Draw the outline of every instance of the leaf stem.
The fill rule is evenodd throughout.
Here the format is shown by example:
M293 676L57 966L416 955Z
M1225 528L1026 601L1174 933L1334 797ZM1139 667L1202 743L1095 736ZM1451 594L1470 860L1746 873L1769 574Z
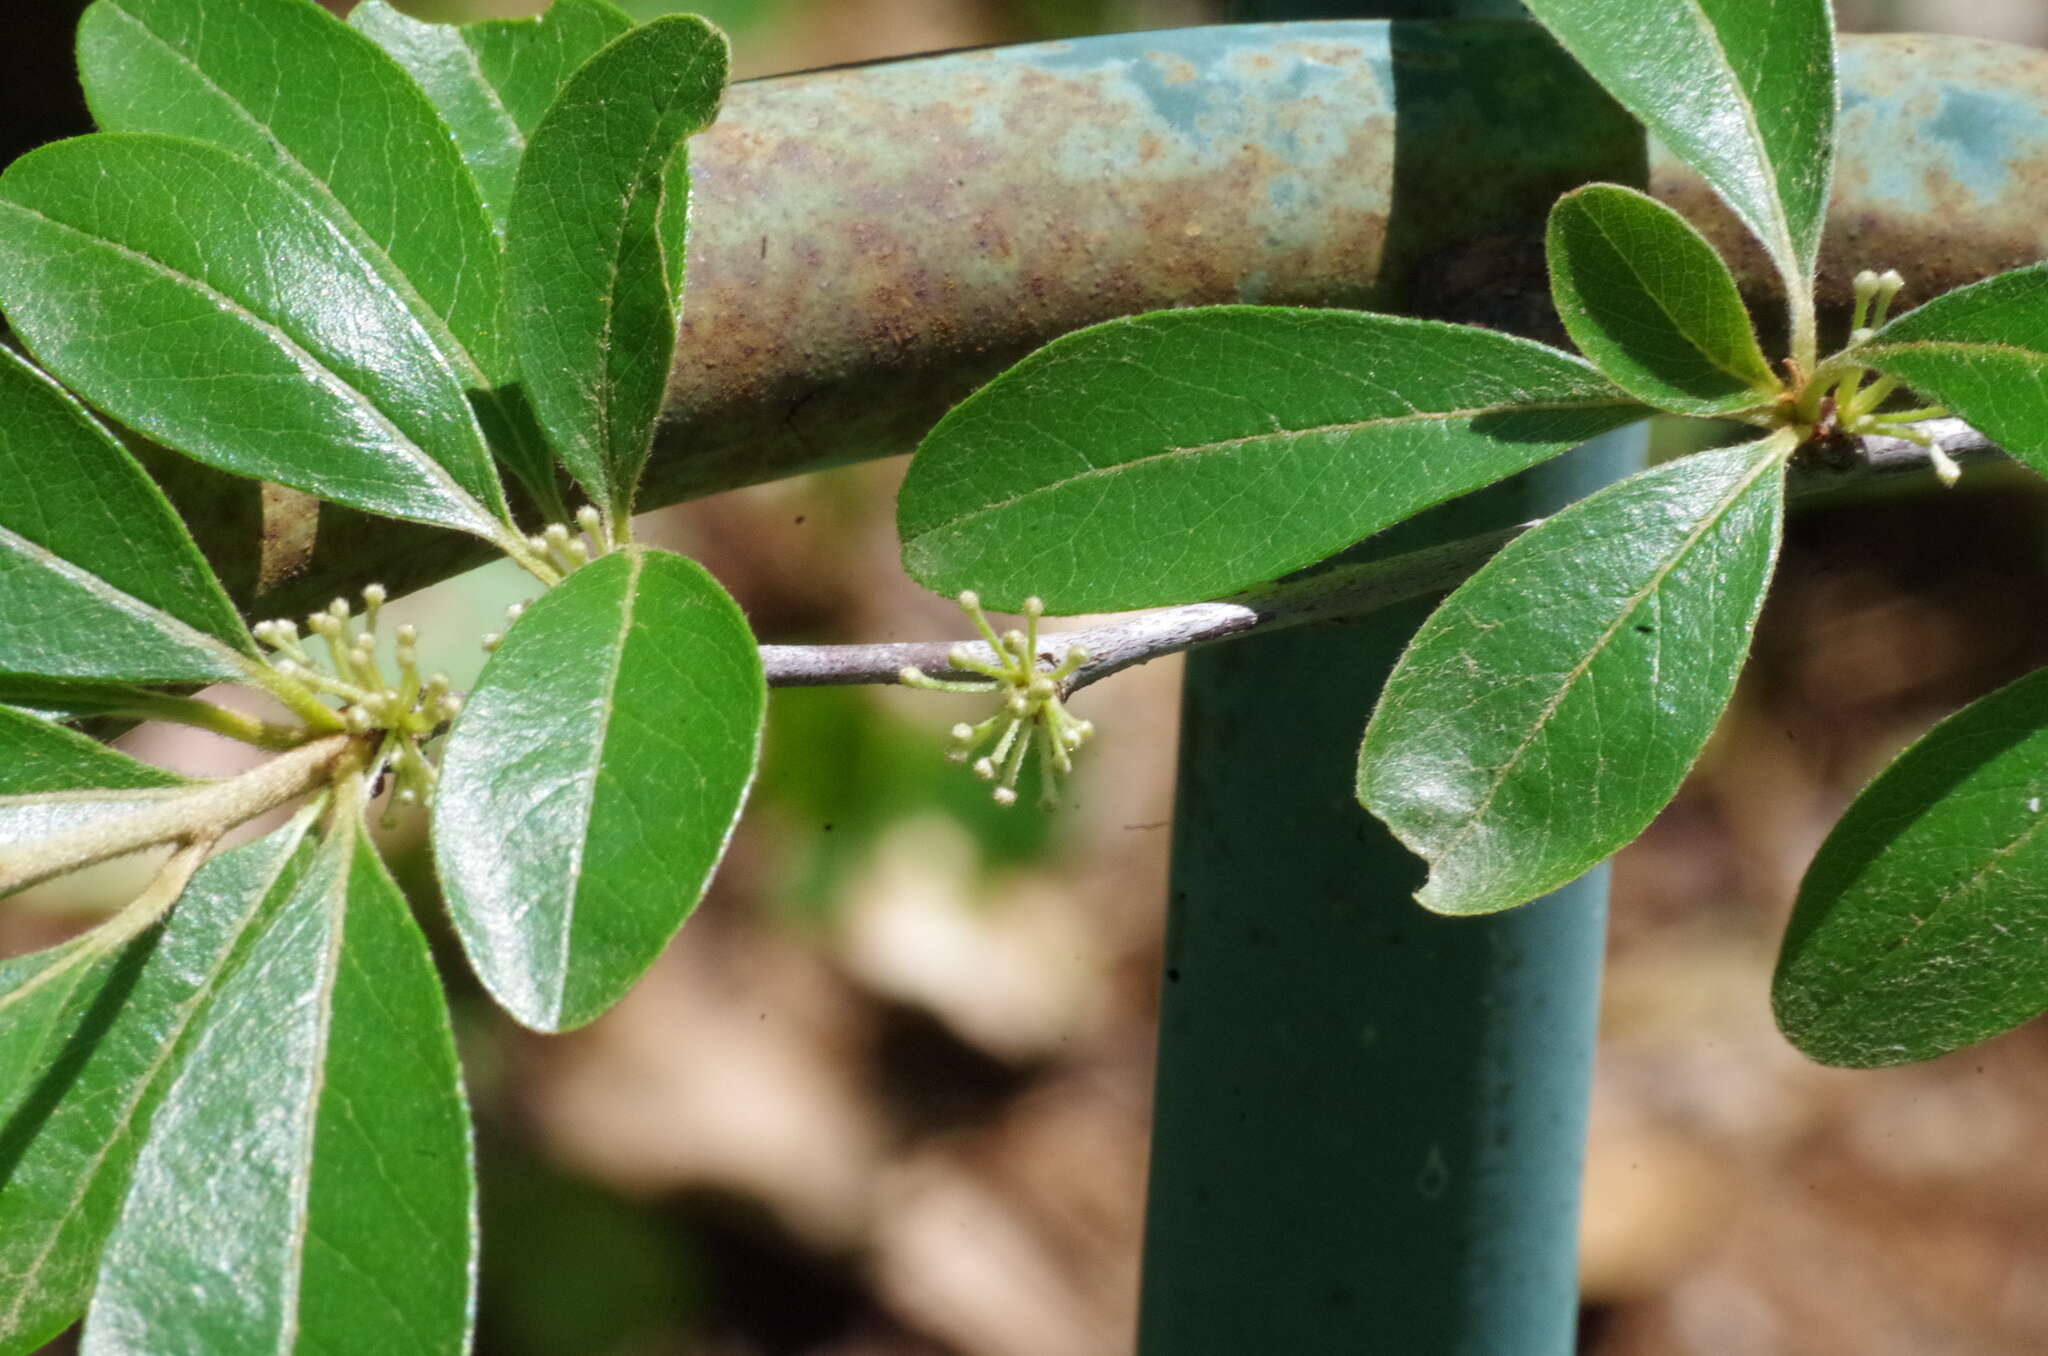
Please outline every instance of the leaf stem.
M335 710L319 700L314 691L303 683L276 671L271 665L251 661L247 670L249 684L270 695L317 732L336 732L346 728L343 719Z
M1811 287L1796 290L1790 306L1791 332L1790 340L1791 354L1802 371L1814 371L1818 362L1817 327L1816 309Z
M260 748L279 750L294 748L317 735L301 725L288 725L265 721L193 698L139 690L121 705L107 710L105 714L117 717L174 723L202 729Z
M194 839L181 845L161 866L143 890L121 910L95 927L90 934L95 948L103 950L122 945L160 920L180 898L192 877L218 846L218 835Z

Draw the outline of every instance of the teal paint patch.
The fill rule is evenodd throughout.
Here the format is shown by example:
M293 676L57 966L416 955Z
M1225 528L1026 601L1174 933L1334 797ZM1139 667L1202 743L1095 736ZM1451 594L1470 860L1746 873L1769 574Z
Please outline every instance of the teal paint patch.
M1313 41L1275 42L1276 28L1263 26L1214 27L1109 35L1078 43L1050 43L998 50L1002 62L1050 72L1083 70L1119 74L1164 127L1199 147L1264 128L1274 104L1340 87L1348 72L1316 57L1317 51L1363 53L1370 64L1384 69L1387 61L1387 26L1369 21L1317 24ZM1253 85L1264 85L1257 100L1246 98Z
M1292 100L1330 95L1340 104L1332 113L1337 121L1354 117L1360 56L1384 89L1391 60L1384 22L1358 20L1313 26L1313 37L1298 37L1299 25L1250 25L1103 35L1088 40L993 48L984 55L999 66L1033 72L1098 75L1149 115L1158 128L1205 152L1243 141L1261 141L1289 159L1301 149L1292 143L1292 130L1275 122L1273 109L1286 109Z
M1955 177L1979 197L1994 196L2003 190L2009 175L2014 109L2007 100L1965 89L1950 86L1943 91L1940 113L1927 124L1926 135L1953 148Z

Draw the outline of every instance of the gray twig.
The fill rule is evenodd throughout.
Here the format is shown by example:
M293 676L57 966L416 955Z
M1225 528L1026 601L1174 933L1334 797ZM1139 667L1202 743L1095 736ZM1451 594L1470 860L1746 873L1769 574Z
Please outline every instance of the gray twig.
M1445 592L1471 575L1508 541L1534 523L1381 560L1324 567L1220 600L1127 613L1085 629L1040 633L1040 658L1050 665L1076 645L1090 657L1065 685L1069 693L1131 666L1217 642L1308 623L1353 621L1401 602ZM902 669L912 665L935 677L974 677L951 666L949 655L962 642L936 641L861 645L761 646L762 660L772 687L894 683ZM1927 449L1901 437L1847 439L1826 456L1803 452L1791 465L1789 496L1803 503L1855 494L1875 487L1936 481ZM2004 451L1960 419L1942 418L1912 425L1963 467L2006 459ZM976 641L964 646L971 653L990 658L986 644Z

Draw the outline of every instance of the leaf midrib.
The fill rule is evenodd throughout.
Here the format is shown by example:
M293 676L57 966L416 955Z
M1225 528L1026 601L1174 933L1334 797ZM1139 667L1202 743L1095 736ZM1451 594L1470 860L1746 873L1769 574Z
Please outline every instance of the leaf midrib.
M304 1104L306 1109L301 1147L293 1164L288 1195L293 1214L288 1241L277 1356L291 1356L297 1344L304 1275L304 1254L311 1223L310 1192L334 1016L334 994L339 975L341 947L346 933L350 888L355 867L357 826L351 823L337 828L333 846L341 861L321 903L329 925L315 992L316 1028L312 1074Z
M1807 290L1806 281L1809 269L1792 239L1790 223L1780 189L1780 176L1757 118L1754 100L1748 87L1743 83L1712 19L1698 0L1683 0L1697 17L1701 30L1740 96L1737 102L1752 145L1767 182L1770 225L1778 240L1764 242L1771 253L1778 256L1789 288L1796 292Z
M1982 864L1965 879L1938 893L1924 915L1910 915L1914 920L1899 938L1896 946L1888 950L1852 993L1813 1001L1812 1008L1816 1014L1833 1012L1871 990L1879 988L1902 968L1915 969L1922 963L1918 953L1909 953L1909 945L1919 932L1934 922L1951 904L1974 893L2003 862L2021 850L2048 826L2048 815L2034 817L2020 833L1987 854ZM1837 904L1850 893L1846 889L1836 896Z
M487 97L490 106L502 124L504 141L516 150L515 163L523 156L528 144L528 139L504 99L502 91L483 69L481 56L463 29L456 29L453 40L461 49L478 87ZM497 233L502 239L503 231L501 227ZM509 212L509 201L505 208Z
M1852 356L1872 360L1872 365L1876 365L1886 358L1907 357L1923 354L2011 357L2037 364L2048 364L2048 353L2021 345L1995 341L1930 339L1926 340L1895 340L1867 344L1851 351Z
M600 769L614 711L614 702L626 646L635 613L639 585L646 558L636 550L627 552L629 571L621 592L619 623L614 643L609 649L610 665L603 678L597 736L591 742L579 820L582 831L574 836L566 876L566 894L551 1020L559 1024L566 1004L575 919L578 910L583 860L588 845L590 824L597 796Z
M1757 394L1760 398L1769 392L1758 389L1752 376L1739 371L1718 359L1713 351L1697 339L1685 323L1686 317L1674 312L1658 289L1653 288L1635 256L1628 252L1595 214L1587 213L1591 223L1626 266L1639 285L1640 292L1649 298L1659 313L1669 322L1671 330L1713 369L1736 381L1745 393ZM1678 229L1685 230L1686 226L1679 222ZM1707 403L1722 403L1709 399ZM1688 394L1689 399L1699 399Z
M941 533L1080 483L1119 475L1137 468L1181 457L1194 458L1264 444L1278 444L1324 434L1338 434L1413 424L1474 419L1491 414L1558 412L1622 407L1638 403L1632 397L1625 399L1607 397L1595 400L1560 402L1507 403L1444 411L1419 412L1294 429L1272 430L1205 443L1168 447L1159 452L1074 474L918 529L907 538L912 542Z

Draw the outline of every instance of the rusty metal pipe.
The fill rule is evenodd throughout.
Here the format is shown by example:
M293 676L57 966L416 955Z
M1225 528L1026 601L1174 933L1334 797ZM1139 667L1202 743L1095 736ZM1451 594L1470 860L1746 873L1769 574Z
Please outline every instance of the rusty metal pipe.
M994 49L767 79L735 86L719 123L695 143L694 237L682 344L643 502L648 507L852 460L906 452L950 403L1036 345L1081 325L1144 309L1226 301L1369 307L1382 294L1395 139L1385 25L1334 21L1183 30ZM1843 44L1844 103L1834 213L1823 253L1823 290L1839 301L1857 267L1908 264L1912 301L2048 253L2048 53L1961 38L1849 37ZM330 507L280 501L265 515L253 487L201 470L169 469L174 491L241 598L266 615L311 606L374 577L400 590L440 579L484 558L473 544L425 529L397 529ZM1540 259L1477 251L1422 262L1440 312L1519 319L1548 306ZM1734 255L1746 283L1766 286L1763 260L1689 174L1659 161L1651 183ZM257 579L259 546L312 538L311 555L291 578ZM2014 130L1988 139L1969 129L1986 124Z

